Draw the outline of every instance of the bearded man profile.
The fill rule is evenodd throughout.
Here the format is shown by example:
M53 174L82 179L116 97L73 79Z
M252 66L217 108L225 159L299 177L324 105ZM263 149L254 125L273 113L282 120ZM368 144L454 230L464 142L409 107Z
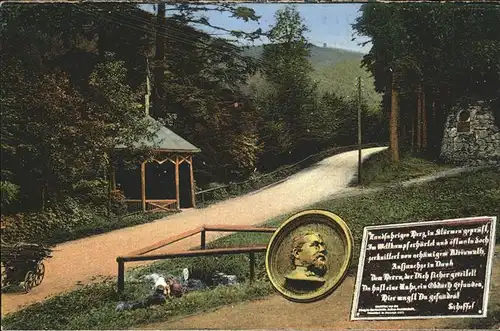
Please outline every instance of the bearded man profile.
M285 276L287 284L295 288L310 289L322 286L325 281L324 276L327 271L327 254L325 244L320 234L312 232L306 232L305 234L296 236L293 241L291 257L294 269Z

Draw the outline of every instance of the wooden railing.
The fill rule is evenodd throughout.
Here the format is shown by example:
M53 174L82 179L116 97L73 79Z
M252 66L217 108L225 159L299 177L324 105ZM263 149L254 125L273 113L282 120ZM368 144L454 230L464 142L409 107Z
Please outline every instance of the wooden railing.
M249 254L250 266L250 281L253 282L255 275L255 253L265 252L268 245L258 245L242 247L228 248L222 248L206 249L206 232L249 232L274 233L277 228L269 228L248 226L230 225L204 225L204 226L193 229L171 237L129 253L124 256L118 256L116 260L118 264L117 287L119 292L123 291L125 287L125 263L136 261L149 261L160 260L184 257L207 256L235 254ZM200 233L200 249L196 250L187 250L155 255L143 255L145 254L174 243L190 237Z

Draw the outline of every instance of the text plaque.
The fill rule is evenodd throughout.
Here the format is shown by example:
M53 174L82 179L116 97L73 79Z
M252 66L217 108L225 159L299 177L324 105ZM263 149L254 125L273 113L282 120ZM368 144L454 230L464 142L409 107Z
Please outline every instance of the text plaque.
M365 227L364 231L351 316L351 320L404 319L458 317L486 317L489 286L495 242L496 217L476 217L470 218Z

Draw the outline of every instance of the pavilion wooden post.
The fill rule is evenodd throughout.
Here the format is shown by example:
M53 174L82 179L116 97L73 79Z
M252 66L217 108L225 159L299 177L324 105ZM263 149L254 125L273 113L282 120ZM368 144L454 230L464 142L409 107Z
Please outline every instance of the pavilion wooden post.
M193 159L191 154L188 159L189 160L190 172L190 179L191 189L192 205L193 209L195 206L196 208L195 186L194 188L194 176L193 163Z
M142 209L144 213L146 210L146 181L145 174L146 162L142 162L141 165L141 195Z
M111 214L111 207L113 196L113 192L116 191L116 179L115 170L111 162L110 163L108 169L108 218Z
M180 209L180 197L179 178L179 159L178 155L176 155L175 162L175 179L176 191L177 209Z

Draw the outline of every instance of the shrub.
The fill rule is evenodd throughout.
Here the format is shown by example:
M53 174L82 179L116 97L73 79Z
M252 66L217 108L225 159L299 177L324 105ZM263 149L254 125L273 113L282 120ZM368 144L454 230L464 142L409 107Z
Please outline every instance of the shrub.
M81 180L73 185L73 195L78 197L78 201L83 205L105 206L108 200L107 191L108 193L108 181L101 179L95 180Z
M108 217L105 210L95 210L88 206L82 206L76 200L70 199L66 199L64 203L55 204L49 209L43 212L35 213L19 213L14 215L2 216L2 222L5 227L2 234L3 239L7 242L17 242L22 241L35 243L56 244L67 241L82 238L91 235L99 234L122 228L146 223L156 219L164 217L175 212L167 212L140 214L130 216ZM116 208L119 208L119 201Z
M0 203L0 207L2 210L15 201L19 198L19 186L12 183L8 181L2 181L4 180L0 181L0 192L1 198Z
M127 213L127 205L125 201L125 198L124 193L118 190L114 190L112 193L111 198L111 212L115 215L121 216Z
M3 234L4 240L7 242L17 242L21 241L37 243L45 243L49 242L53 234L69 230L83 220L59 214L52 210L40 213L20 213L9 216L5 216L2 220L5 226Z

